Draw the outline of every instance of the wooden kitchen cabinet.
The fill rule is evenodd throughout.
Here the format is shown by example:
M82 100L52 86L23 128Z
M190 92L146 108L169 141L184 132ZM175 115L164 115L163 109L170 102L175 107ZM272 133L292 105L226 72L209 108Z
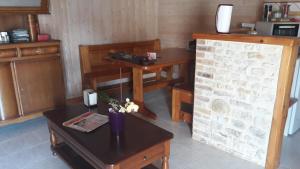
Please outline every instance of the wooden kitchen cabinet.
M48 58L30 60L16 61L15 64L16 74L21 76L17 76L17 81L20 93L20 100L22 107L24 115L32 113L38 111L42 111L50 109L54 107L60 106L64 101L64 93L62 72L60 64L60 57L50 57Z
M23 121L37 116L34 114L40 114L44 111L56 108L65 104L65 89L62 68L60 58L60 41L53 41L49 42L24 43L16 44L0 45L0 121L0 125Z

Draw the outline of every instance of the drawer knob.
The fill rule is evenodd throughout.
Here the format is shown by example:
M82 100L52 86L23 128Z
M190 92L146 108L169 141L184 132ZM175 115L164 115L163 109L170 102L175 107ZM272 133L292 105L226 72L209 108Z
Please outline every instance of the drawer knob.
M144 156L144 161L148 160L147 159L147 156Z
M42 53L42 49L40 48L39 47L36 51L36 54L41 54Z

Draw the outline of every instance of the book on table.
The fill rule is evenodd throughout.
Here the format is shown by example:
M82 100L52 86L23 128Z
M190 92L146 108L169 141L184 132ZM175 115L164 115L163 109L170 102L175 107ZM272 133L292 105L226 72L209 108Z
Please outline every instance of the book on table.
M86 112L86 113L71 119L63 123L63 126L69 127L70 128L75 129L82 132L90 132L103 125L107 123L108 121L108 116L99 114L97 113L90 112Z

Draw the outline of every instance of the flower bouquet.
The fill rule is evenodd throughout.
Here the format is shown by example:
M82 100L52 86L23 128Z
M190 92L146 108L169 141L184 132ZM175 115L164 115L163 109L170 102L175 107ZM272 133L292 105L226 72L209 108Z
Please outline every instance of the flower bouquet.
M137 105L128 98L126 98L126 101L124 105L121 104L118 100L111 98L107 95L103 93L100 93L100 99L101 99L109 104L110 108L108 110L109 122L111 126L112 132L118 134L123 131L124 127L124 114L127 113L137 112L139 108L139 106Z

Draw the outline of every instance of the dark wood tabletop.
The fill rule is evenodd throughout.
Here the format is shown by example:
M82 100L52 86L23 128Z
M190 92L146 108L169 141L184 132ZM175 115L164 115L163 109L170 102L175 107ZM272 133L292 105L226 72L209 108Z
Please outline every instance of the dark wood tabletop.
M55 130L57 134L62 135L70 141L73 145L80 147L80 151L85 152L94 161L98 161L99 163L110 164L114 164L119 162L127 158L152 146L173 138L173 134L167 131L148 122L134 116L130 114L126 114L125 119L125 126L124 131L121 135L117 136L111 133L109 124L106 124L89 133L84 133L62 126L62 123L70 119L88 111L86 107L79 105L75 106L68 106L55 110L44 113L49 123ZM108 109L100 109L96 110L102 114L106 114Z
M182 81L187 82L189 76L187 66L195 60L195 52L182 48L167 48L157 52L157 59L154 64L146 65L142 65L118 59L114 59L110 57L106 57L111 63L117 66L124 67L132 67L133 91L133 99L140 107L141 111L145 117L152 119L156 119L156 114L151 111L146 107L144 106L144 82L143 73L144 71L155 72L155 73L160 72L163 68L170 67L174 65L180 65L180 75L184 80ZM151 86L145 89L145 91L153 90L167 86L174 83L177 79L173 79L171 71L170 77L165 80L158 80Z
M183 64L193 60L195 60L195 53L191 51L189 51L183 48L168 48L164 49L160 50L162 51L157 52L158 57L155 63L150 65L146 65L146 66L133 63L126 61L115 59L109 57L106 59L108 59L113 63L118 64L124 67L131 67L138 68L144 70L154 70L159 68L166 67L179 64Z

